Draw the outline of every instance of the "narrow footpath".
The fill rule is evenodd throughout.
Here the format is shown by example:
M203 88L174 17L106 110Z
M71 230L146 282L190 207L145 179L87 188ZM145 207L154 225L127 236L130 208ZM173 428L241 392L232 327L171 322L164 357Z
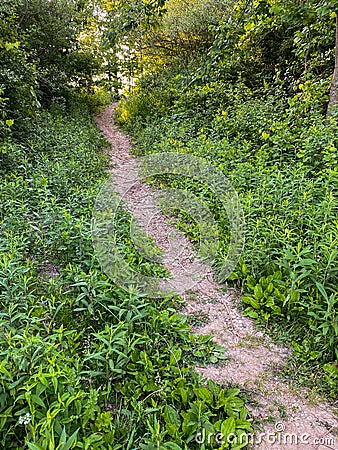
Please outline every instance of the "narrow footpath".
M125 205L136 219L139 225L153 240L158 248L163 251L163 263L175 281L173 286L186 302L183 314L204 318L202 325L195 327L192 331L202 334L212 334L215 342L227 349L229 360L220 367L211 364L205 367L196 367L197 371L205 377L220 383L232 383L247 393L252 400L246 406L255 422L261 425L262 431L257 432L256 442L251 448L263 450L270 449L304 450L309 449L327 449L338 450L338 424L337 411L321 399L315 398L305 389L293 390L286 380L282 378L281 373L291 353L290 349L275 344L271 339L256 328L252 319L243 316L236 306L239 301L234 292L230 291L225 292L225 287L215 282L212 269L197 260L193 246L185 236L175 228L161 212L157 206L155 191L140 181L134 182L130 189L124 175L126 164L129 168L135 159L131 152L131 145L129 137L120 131L114 123L115 104L106 109L96 117L96 123L111 144L111 166L110 171L116 192L123 194ZM188 282L181 274L194 272L194 267L202 267L205 276L193 285L192 289L186 291L183 287Z

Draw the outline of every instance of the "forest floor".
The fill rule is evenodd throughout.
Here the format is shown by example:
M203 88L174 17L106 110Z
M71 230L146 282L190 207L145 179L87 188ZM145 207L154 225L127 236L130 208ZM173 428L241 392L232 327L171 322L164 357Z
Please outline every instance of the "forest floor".
M136 219L139 225L153 240L158 248L163 251L163 264L173 277L172 285L186 303L181 313L201 319L199 325L194 327L193 331L200 334L211 334L216 343L227 349L228 361L222 366L210 364L204 367L196 367L197 371L205 377L222 384L231 384L241 389L248 398L246 406L259 430L251 446L256 449L338 449L338 422L337 413L331 405L304 388L294 387L282 376L283 369L292 354L289 348L279 345L257 328L253 320L242 315L238 307L240 300L234 291L228 289L214 281L213 270L197 259L193 246L189 241L158 208L154 189L141 182L133 163L137 159L131 154L132 147L129 137L120 131L114 123L114 110L116 105L111 105L96 117L96 123L111 144L111 166L109 170L114 187L122 196L126 206ZM196 281L196 272L204 274Z

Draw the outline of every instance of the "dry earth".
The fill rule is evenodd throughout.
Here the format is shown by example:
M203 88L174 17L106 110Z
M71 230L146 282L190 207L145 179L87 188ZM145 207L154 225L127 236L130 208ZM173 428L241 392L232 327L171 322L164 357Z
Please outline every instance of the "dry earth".
M212 334L216 343L227 348L229 357L227 364L221 367L211 366L195 368L203 376L225 384L230 382L249 393L254 402L247 405L252 417L261 424L262 432L257 432L252 448L261 450L270 449L338 449L338 424L337 413L332 406L321 399L316 399L305 389L299 389L296 393L281 376L281 372L291 352L288 348L276 345L271 339L256 328L252 320L242 315L236 306L236 296L214 281L212 269L196 259L192 245L158 209L154 190L137 179L137 169L132 167L135 159L130 153L131 145L129 138L117 128L114 122L114 110L116 105L112 105L97 116L96 123L111 144L111 173L115 189L122 197L126 205L138 222L140 227L153 239L157 247L164 251L163 263L173 277L170 285L187 301L183 313L191 316L208 318L202 325L193 329L200 334ZM197 282L195 277L196 273L203 274Z

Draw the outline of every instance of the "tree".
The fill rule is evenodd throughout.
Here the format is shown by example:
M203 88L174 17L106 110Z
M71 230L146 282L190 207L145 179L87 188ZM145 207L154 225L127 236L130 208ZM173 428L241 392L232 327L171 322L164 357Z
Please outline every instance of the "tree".
M117 0L111 4L108 18L106 36L112 50L119 58L118 70L121 76L128 78L132 77L136 74L142 72L144 67L144 61L145 40L151 30L157 29L160 25L160 21L162 16L166 10L165 7L166 0Z
M43 103L47 106L53 98L66 96L72 85L86 85L95 66L95 58L90 59L87 52L82 51L78 36L86 26L87 20L91 11L87 7L86 2L82 0L20 0L17 9L17 13L20 17L18 25L21 33L27 36L25 47L27 51L31 56L31 60L35 62L39 68L38 75L38 93Z
M291 22L303 24L310 21L315 17L323 18L323 17L328 16L332 17L332 23L335 18L335 38L334 71L331 80L329 99L327 110L328 115L332 113L332 108L338 106L338 14L338 0L332 0L327 1L323 0L292 1L288 0L287 2L275 1L273 8L278 13L283 12L283 18L289 22Z
M228 21L220 24L215 28L215 38L209 53L210 57L208 66L213 75L233 80L239 79L251 87L261 87L263 79L270 84L277 79L284 81L285 92L292 97L299 86L312 86L318 97L324 97L331 81L331 90L329 98L325 97L329 102L328 112L338 101L338 32L335 27L334 20L338 7L338 1L310 0L238 0ZM336 56L333 52L336 39Z

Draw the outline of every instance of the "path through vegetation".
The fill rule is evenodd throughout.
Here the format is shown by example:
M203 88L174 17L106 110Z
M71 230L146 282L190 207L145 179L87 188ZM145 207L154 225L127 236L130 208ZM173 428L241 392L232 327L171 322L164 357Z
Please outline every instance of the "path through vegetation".
M226 348L230 360L222 367L210 365L196 368L199 373L220 383L232 383L247 393L252 401L248 402L247 407L255 421L259 423L265 436L258 432L254 448L265 449L275 448L292 449L338 449L338 420L333 408L318 398L314 398L304 389L294 391L280 374L290 355L290 349L275 344L270 338L257 329L252 320L242 315L236 306L238 299L232 291L225 292L225 288L214 281L212 269L199 262L195 256L193 246L158 209L153 189L139 181L128 188L124 167L133 163L134 158L131 154L131 144L128 136L121 132L114 123L114 110L116 105L112 105L103 111L96 119L97 124L111 145L111 160L112 166L110 170L115 188L120 193L128 191L124 197L127 207L137 220L140 226L155 242L164 254L163 263L173 277L173 285L186 302L183 313L198 318L202 318L200 325L192 330L201 334L212 334L216 343ZM185 288L190 281L183 274L203 269L204 276L186 293Z

